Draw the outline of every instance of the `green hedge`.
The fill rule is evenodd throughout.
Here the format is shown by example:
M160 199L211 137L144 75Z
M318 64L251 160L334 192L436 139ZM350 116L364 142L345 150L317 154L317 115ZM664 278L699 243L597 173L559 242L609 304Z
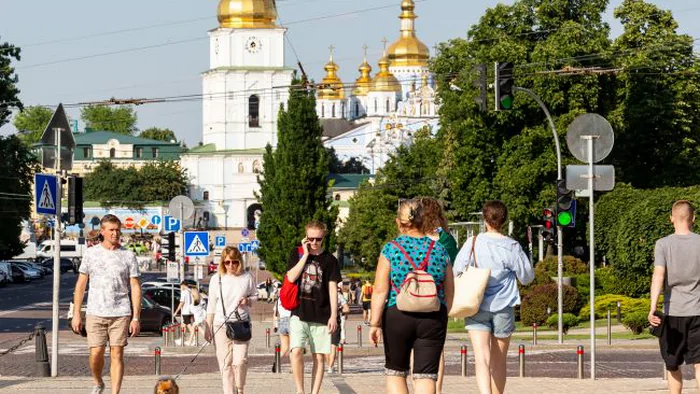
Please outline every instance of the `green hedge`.
M557 302L557 285L552 283L544 285L536 286L523 298L520 308L520 318L522 323L527 326L531 325L534 323L541 325L547 321L547 308L549 307L552 312L556 311L558 307ZM579 298L576 288L564 284L563 289L564 296L563 303L563 312L576 314L578 306Z
M618 300L621 304L621 313L623 317L629 314L641 312L648 314L650 307L650 300L647 298L633 298L622 295L609 294L596 297L595 302L595 312L596 318L605 318L609 309L614 317L616 314ZM587 302L581 310L578 317L582 320L588 320L590 316L590 306ZM659 305L661 305L663 301L663 297L660 297Z
M569 313L562 313L562 323L563 333L567 334L570 328L578 326L580 322L577 316L573 314ZM558 329L558 314L552 314L546 321L547 326L554 330Z
M632 297L646 296L649 292L650 280L653 269L653 251L657 240L672 233L673 229L669 217L672 204L679 199L694 201L700 201L700 186L684 188L664 188L648 190L637 190L625 185L617 185L614 191L602 195L596 206L596 253L599 261L604 254L615 276L615 287L618 293Z

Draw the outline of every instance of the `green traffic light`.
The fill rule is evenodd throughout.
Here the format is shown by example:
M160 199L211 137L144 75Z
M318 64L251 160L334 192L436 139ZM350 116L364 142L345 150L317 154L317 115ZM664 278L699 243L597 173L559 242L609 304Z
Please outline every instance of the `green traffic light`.
M573 219L571 213L567 211L562 212L558 213L557 219L558 225L563 227L567 226L571 224Z
M504 109L511 109L513 105L513 97L509 95L505 95L507 96L502 96L500 100L501 107Z

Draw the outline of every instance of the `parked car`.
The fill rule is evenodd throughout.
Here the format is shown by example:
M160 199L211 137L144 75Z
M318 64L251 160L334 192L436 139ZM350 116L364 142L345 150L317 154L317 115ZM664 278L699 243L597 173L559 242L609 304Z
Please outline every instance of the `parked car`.
M61 240L61 257L68 258L77 263L81 260L87 245L81 244L74 240ZM46 240L40 244L36 252L37 258L41 258L52 257L54 253L54 247L55 241Z
M30 281L30 279L20 267L13 265L11 267L12 282L15 283L19 283L26 282Z
M9 283L13 282L12 272L12 268L10 264L6 262L0 262L0 283Z
M22 264L12 264L13 269L16 268L20 270L24 275L25 276L25 280L28 280L41 279L41 275L40 271L37 270L29 267Z
M147 296L142 296L140 322L142 332L153 332L162 333L161 327L171 322L172 316L170 308L156 303ZM74 311L74 305L71 301L67 317L68 326L70 326ZM81 315L84 323L85 323L86 303L81 308ZM87 300L90 293L86 291L84 300Z
M208 267L208 275L211 275L217 272L218 267L218 263L217 263L213 260L209 262Z
M31 279L39 279L43 278L46 274L42 268L34 265L25 261L13 260L8 260L9 264L15 265L23 269L35 272L38 274L38 277L32 274L29 275Z
M68 258L61 257L60 262L60 273L62 274L67 272L72 271L77 274L78 270L79 264L77 266L72 259ZM48 257L50 258L45 258L38 260L37 264L43 267L48 267L53 268L54 261L53 257Z
M172 293L174 290L174 303L175 309L180 301L180 292L181 292L179 288L173 289L161 287L155 287L143 286L142 289L142 294L149 297L153 301L162 306L171 307L172 299Z

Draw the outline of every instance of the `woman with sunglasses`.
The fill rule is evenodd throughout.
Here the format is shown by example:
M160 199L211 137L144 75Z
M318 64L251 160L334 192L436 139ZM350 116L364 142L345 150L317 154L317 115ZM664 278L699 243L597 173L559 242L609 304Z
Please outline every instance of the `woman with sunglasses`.
M370 339L375 344L384 339L387 392L391 394L408 393L407 377L411 369L411 355L413 351L413 375L415 392L423 394L435 394L440 361L447 333L448 311L451 306L454 289L452 269L447 251L441 244L433 240L422 231L422 211L420 203L415 200L400 200L396 219L399 235L392 241L384 245L377 266L374 289L371 301ZM425 262L424 270L431 275L437 287L440 309L435 312L403 312L397 308L397 294L409 272L414 270L415 265L421 265Z
M205 332L205 339L214 344L218 363L222 378L224 394L243 394L247 371L247 360L249 341L239 341L229 339L226 334L225 321L237 320L236 309L241 320L249 320L251 302L258 297L253 277L243 269L242 256L236 247L226 246L222 252L221 259L217 271L210 280L209 295L209 301L207 309L207 322ZM224 315L224 310L229 315Z

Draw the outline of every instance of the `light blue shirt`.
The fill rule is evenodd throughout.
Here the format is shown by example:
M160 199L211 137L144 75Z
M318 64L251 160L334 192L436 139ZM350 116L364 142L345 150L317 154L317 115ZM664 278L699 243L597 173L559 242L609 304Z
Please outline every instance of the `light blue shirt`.
M516 278L523 284L527 285L534 280L534 271L531 263L518 242L508 237L496 234L482 233L477 236L474 250L476 257L476 265L480 268L487 268L491 270L489 279L480 308L481 311L497 312L507 307L512 307L520 304L520 295L517 287ZM465 270L467 266L473 263L474 259L471 255L472 243L474 239L473 237L466 241L455 259L453 270L456 275Z

